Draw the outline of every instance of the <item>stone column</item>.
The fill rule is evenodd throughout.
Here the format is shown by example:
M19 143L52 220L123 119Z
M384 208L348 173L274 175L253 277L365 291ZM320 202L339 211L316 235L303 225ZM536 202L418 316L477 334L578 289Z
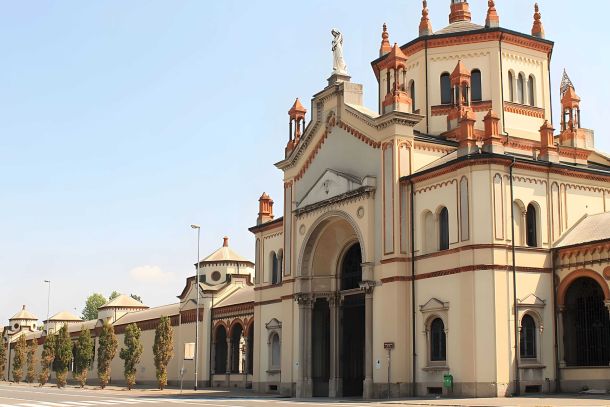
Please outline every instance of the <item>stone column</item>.
M244 377L244 387L247 387L247 384L248 380L247 380L249 368L249 360L248 356L249 352L249 343L248 338L247 336L243 336L244 346L244 352L245 356L244 361L244 373L243 371Z
M557 319L558 325L558 338L557 338L559 357L559 367L562 368L566 367L564 347L563 337L564 329L564 318L566 311L565 305L561 305L557 308L559 308L559 314Z
M211 374L213 375L215 374L216 360L216 341L214 340L211 345L212 346L211 353ZM212 378L211 376L210 381L211 385L210 385L212 388Z
M360 283L360 288L365 292L365 373L365 378L363 384L363 399L372 399L374 390L373 381L373 290L375 286L375 281L364 281Z
M340 347L339 317L340 303L340 294L336 294L329 297L330 317L330 367L329 390L329 397L333 398L342 396L342 385L340 375L339 363Z
M230 337L226 339L227 343L227 350L226 371L226 387L230 387L231 361L232 363L232 341Z
M296 388L296 397L311 397L313 393L313 389L311 377L311 336L310 332L311 320L311 310L312 302L310 294L301 293L296 295L295 299L299 306L299 331L296 335L300 338L299 361L299 365Z

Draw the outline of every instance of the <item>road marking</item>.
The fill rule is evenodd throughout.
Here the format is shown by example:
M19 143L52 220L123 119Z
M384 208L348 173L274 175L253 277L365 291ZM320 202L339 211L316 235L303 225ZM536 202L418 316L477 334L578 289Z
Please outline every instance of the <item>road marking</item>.
M43 401L38 402L41 403L45 405L45 406L58 407L66 407L69 405L65 404L57 403L53 402Z

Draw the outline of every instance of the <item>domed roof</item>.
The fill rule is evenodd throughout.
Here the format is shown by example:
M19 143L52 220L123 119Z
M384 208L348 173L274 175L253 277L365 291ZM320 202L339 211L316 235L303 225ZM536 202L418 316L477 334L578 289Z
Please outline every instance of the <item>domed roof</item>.
M228 243L229 239L228 237L223 237L223 246L205 258L200 262L205 263L230 262L251 263L250 261L241 256L229 247Z
M112 308L136 308L143 309L149 307L136 300L130 296L124 294L120 294L120 295L104 304L97 309Z
M26 307L27 306L23 305L21 310L8 320L10 321L15 320L38 320L38 318L28 311L27 312Z
M63 311L56 314L49 318L48 322L78 322L83 320L79 318L71 313L67 311Z

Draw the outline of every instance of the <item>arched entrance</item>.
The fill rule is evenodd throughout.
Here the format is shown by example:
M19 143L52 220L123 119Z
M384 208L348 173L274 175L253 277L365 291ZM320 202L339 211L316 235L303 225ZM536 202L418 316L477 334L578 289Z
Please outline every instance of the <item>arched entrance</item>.
M301 397L317 396L324 397L352 396L363 397L363 383L365 376L365 350L366 346L365 329L365 293L359 288L363 279L362 267L364 250L361 245L361 237L353 223L348 218L340 216L329 216L317 224L305 241L299 264L303 290L298 296L301 338L301 347L300 354L303 365L302 374L297 385L297 395Z
M237 323L238 324L233 325L231 332L231 345L230 366L230 373L242 373L242 349L242 340L243 328L241 324Z
M597 281L588 277L581 277L572 281L565 294L563 334L564 344L564 358L567 366L608 366L610 359L610 318L604 302L605 298L604 291Z
M360 244L355 242L347 251L341 263L341 290L342 300L340 312L341 351L340 364L340 371L342 379L342 396L363 396L364 369L365 333L365 308L364 295L359 289L359 284L362 279L362 271L361 267L362 261ZM354 292L355 288L359 291Z
M215 339L214 344L214 358L215 356L214 373L217 374L222 374L227 373L227 362L226 364L227 356L227 335L225 327L223 325L219 325L216 329Z

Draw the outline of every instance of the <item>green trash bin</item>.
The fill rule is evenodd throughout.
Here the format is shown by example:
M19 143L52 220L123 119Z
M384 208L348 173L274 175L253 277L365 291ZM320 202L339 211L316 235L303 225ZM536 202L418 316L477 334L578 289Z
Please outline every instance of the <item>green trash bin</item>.
M451 390L453 387L453 376L450 374L445 374L444 376L444 380L443 384L445 388Z

